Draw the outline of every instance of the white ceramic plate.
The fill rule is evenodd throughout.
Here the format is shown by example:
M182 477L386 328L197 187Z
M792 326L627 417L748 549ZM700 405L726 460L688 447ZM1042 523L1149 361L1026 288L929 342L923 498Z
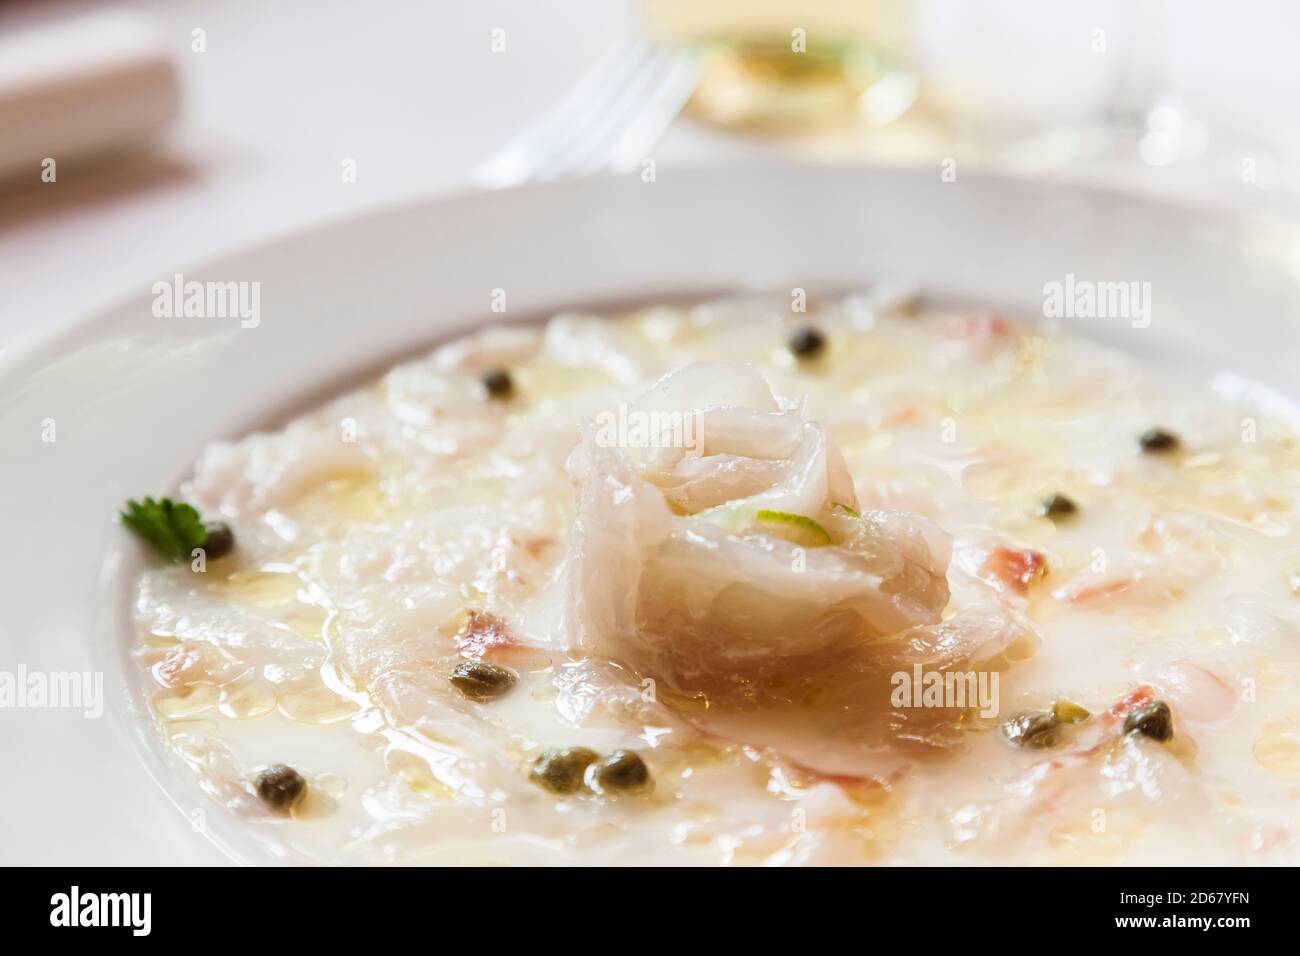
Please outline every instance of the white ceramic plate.
M1300 381L1300 229L1287 224L1237 221L1214 212L1153 204L1108 194L965 175L945 183L936 172L772 166L659 171L658 182L603 178L420 201L317 229L182 272L187 279L260 283L260 324L242 329L238 319L155 317L152 285L171 276L142 277L135 296L108 311L6 355L0 369L0 672L103 672L104 714L96 720L69 709L0 710L2 863L195 863L259 857L231 819L205 801L171 764L142 713L125 601L137 552L113 519L125 498L173 489L208 439L242 434L332 390L354 376L486 319L496 290L504 290L508 318L522 319L577 305L692 296L749 287L772 289L861 287L879 279L916 282L931 293L1000 306L1022 317L1042 316L1045 283L1077 279L1149 282L1153 322L1144 329L1125 319L1079 320L1078 330L1233 388L1255 382L1286 396Z

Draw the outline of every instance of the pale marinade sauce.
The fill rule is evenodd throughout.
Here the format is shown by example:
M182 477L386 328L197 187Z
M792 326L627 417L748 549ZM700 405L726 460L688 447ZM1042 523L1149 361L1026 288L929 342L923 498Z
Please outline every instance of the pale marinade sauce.
M1300 562L1300 442L1287 426L1213 394L1163 379L1131 358L1074 338L1032 332L982 312L932 308L868 295L815 303L793 315L787 299L759 297L601 317L563 314L540 326L498 326L445 346L273 432L210 447L181 495L235 529L237 548L199 574L186 567L149 570L137 586L138 657L156 685L150 702L162 734L203 786L287 859L331 862L608 863L1295 863L1300 857ZM739 730L719 730L709 692L650 682L587 651L572 635L566 560L574 541L575 479L566 469L582 420L632 401L665 374L697 361L753 363L786 409L796 401L842 451L859 509L892 509L925 517L952 536L945 623L979 629L978 605L1018 623L979 666L999 675L997 714L959 709L923 739L864 758L853 748L803 741L791 705L818 724L825 702L812 692L766 719L763 701L749 702ZM650 794L554 794L530 780L529 768L544 750L575 746L640 753L654 781ZM1068 700L1092 715L1041 750L1012 745L999 727L1012 715ZM468 701L447 679L459 662L481 658L512 670L520 682L498 700ZM287 816L270 812L254 793L258 771L282 762L308 777L308 796ZM1126 712L1150 699L1170 704L1175 737L1164 743L1122 729ZM804 324L825 334L823 354L798 360L786 342ZM515 389L507 400L488 398L479 379L490 368L508 368ZM1179 438L1177 450L1143 454L1137 436L1157 425ZM1068 496L1078 511L1053 520L1041 513L1050 495Z

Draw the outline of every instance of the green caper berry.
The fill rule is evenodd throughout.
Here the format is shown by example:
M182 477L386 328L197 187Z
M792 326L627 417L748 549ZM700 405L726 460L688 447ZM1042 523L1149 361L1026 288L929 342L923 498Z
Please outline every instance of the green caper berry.
M1126 718L1123 729L1125 734L1136 732L1162 743L1169 741L1174 737L1171 710L1165 702L1154 702L1130 713Z
M511 670L483 661L474 660L461 663L453 671L449 679L452 684L468 699L481 702L501 696L511 689L517 682L517 677Z
M202 546L207 559L218 559L229 553L234 548L234 539L233 532L227 524L219 522L205 522L206 533Z
M1085 708L1069 700L1061 699L1054 703L1052 712L1058 723L1065 724L1081 723L1089 719L1091 715Z
M287 813L306 793L307 783L304 777L297 771L286 765L278 764L269 767L262 771L257 780L256 786L259 797L269 806L278 812Z
M1061 739L1060 725L1053 712L1022 712L1007 720L1003 725L1003 732L1009 741L1021 747L1032 749L1045 749L1055 746Z
M513 379L507 370L498 368L489 370L482 375L481 382L490 398L505 399L512 395L514 390Z
M619 750L612 753L599 764L595 773L595 780L603 791L632 794L645 792L650 787L650 777L648 769L644 761L635 751Z
M530 780L555 794L573 794L583 787L585 769L598 759L596 752L584 747L574 747L543 753L535 762L530 773Z
M1172 451L1178 448L1180 444L1178 437L1172 433L1158 427L1149 429L1139 437L1139 443L1141 450L1145 453L1160 453Z
M1042 505L1042 514L1046 517L1054 520L1068 517L1078 512L1078 505L1067 496L1058 493L1052 495L1045 499Z
M808 326L798 330L789 339L788 346L791 352L797 357L802 359L811 358L821 354L827 344L824 335L814 327Z

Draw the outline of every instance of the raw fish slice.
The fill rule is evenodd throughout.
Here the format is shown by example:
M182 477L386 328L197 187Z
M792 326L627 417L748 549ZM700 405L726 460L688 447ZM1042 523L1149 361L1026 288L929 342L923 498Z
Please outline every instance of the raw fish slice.
M920 517L884 513L856 514L852 479L840 454L817 423L804 421L798 408L782 408L756 369L727 363L698 363L665 376L633 405L638 411L705 416L714 429L705 429L702 450L718 454L687 458L685 449L659 449L655 459L605 442L593 423L585 426L583 443L570 459L569 470L579 487L578 511L568 559L569 629L575 644L678 688L716 693L769 680L790 667L834 666L857 646L936 621L948 598L944 574L950 551L945 535ZM777 437L774 449L788 451L788 458L755 457L761 436ZM843 539L831 544L818 522L827 521ZM780 532L794 528L815 541L790 540ZM728 395L748 404L726 406ZM786 517L773 523L764 510Z

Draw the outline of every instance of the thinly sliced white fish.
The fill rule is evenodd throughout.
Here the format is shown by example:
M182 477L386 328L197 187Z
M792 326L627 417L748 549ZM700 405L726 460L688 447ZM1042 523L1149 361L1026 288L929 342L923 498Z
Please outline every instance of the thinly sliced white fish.
M197 503L235 517L284 504L327 479L366 472L373 464L358 446L341 440L337 429L295 424L290 426L288 438L284 435L253 435L237 443L219 442L208 447L198 462L192 488Z
M274 664L291 664L300 669L318 666L324 657L325 648L319 639L304 636L285 623L286 613L298 605L288 602L280 606L254 607L232 601L230 593L210 584L210 578L183 566L158 570L142 579L135 601L135 620L142 630L154 635L174 638L179 641L237 653L241 660L259 667Z
M765 680L788 667L806 667L819 655L837 656L861 644L936 621L948 598L944 574L949 552L943 533L918 517L873 513L865 517L855 515L852 481L841 457L818 424L804 421L798 409L783 410L756 369L725 363L698 363L664 377L634 405L640 409L681 414L705 413L716 426L703 447L726 450L692 459L679 456L669 470L599 440L594 424L586 426L583 445L570 460L570 472L579 485L579 504L569 559L570 628L577 644L675 686L720 692L729 685ZM764 509L796 516L811 526L841 510L842 546L813 547L771 535L758 518ZM789 459L749 458L740 453L753 440L754 423L788 432ZM758 407L717 405L730 394Z
M1294 438L1259 419L1258 443L1239 432L1255 411L1156 386L1144 370L1080 341L1019 333L999 319L922 311L897 320L856 303L807 316L829 341L825 361L795 361L782 346L792 321L787 297L664 309L614 321L568 314L545 327L486 329L412 361L273 432L212 449L179 496L233 525L238 547L205 572L155 566L142 578L138 658L157 686L156 711L172 744L221 801L247 814L286 859L467 862L1062 863L1100 852L1113 862L1295 862L1295 688L1300 681ZM591 792L561 797L530 782L529 767L543 749L637 750L649 766L655 789L634 799ZM290 763L337 804L297 821L270 817L252 782L270 761ZM998 717L949 700L915 707L889 697L918 668L923 676L1002 678ZM1093 713L1048 752L1015 749L992 721L1065 699ZM1137 681L1172 709L1176 737L1169 743L1123 738L1114 698ZM456 665L477 657L513 669L519 683L490 704L467 701L448 680ZM1142 456L1133 439L1152 424L1178 432L1182 453ZM604 413L658 440L640 445L619 427L584 438L578 422ZM1070 494L1080 510L1069 522L1045 523L1038 506L1049 493ZM480 376L505 367L517 386L509 401L487 398ZM473 612L487 627L457 625Z
M734 499L752 497L781 480L789 470L788 464L780 461L763 461L731 454L713 454L703 458L682 458L669 473L657 477L655 484L677 512L691 514L721 506Z
M996 680L1006 661L1003 653L1015 642L1034 639L1029 623L993 602L972 607L948 621L911 629L899 640L871 644L839 657L834 674L792 672L777 696L769 692L763 706L731 705L726 700L689 719L700 731L769 750L799 771L831 780L888 783L896 780L917 762L951 758L966 744L962 720L985 705L996 704ZM920 673L958 676L974 696L959 704L932 706L897 694L904 682L911 684ZM978 700L981 691L992 696L990 700Z

